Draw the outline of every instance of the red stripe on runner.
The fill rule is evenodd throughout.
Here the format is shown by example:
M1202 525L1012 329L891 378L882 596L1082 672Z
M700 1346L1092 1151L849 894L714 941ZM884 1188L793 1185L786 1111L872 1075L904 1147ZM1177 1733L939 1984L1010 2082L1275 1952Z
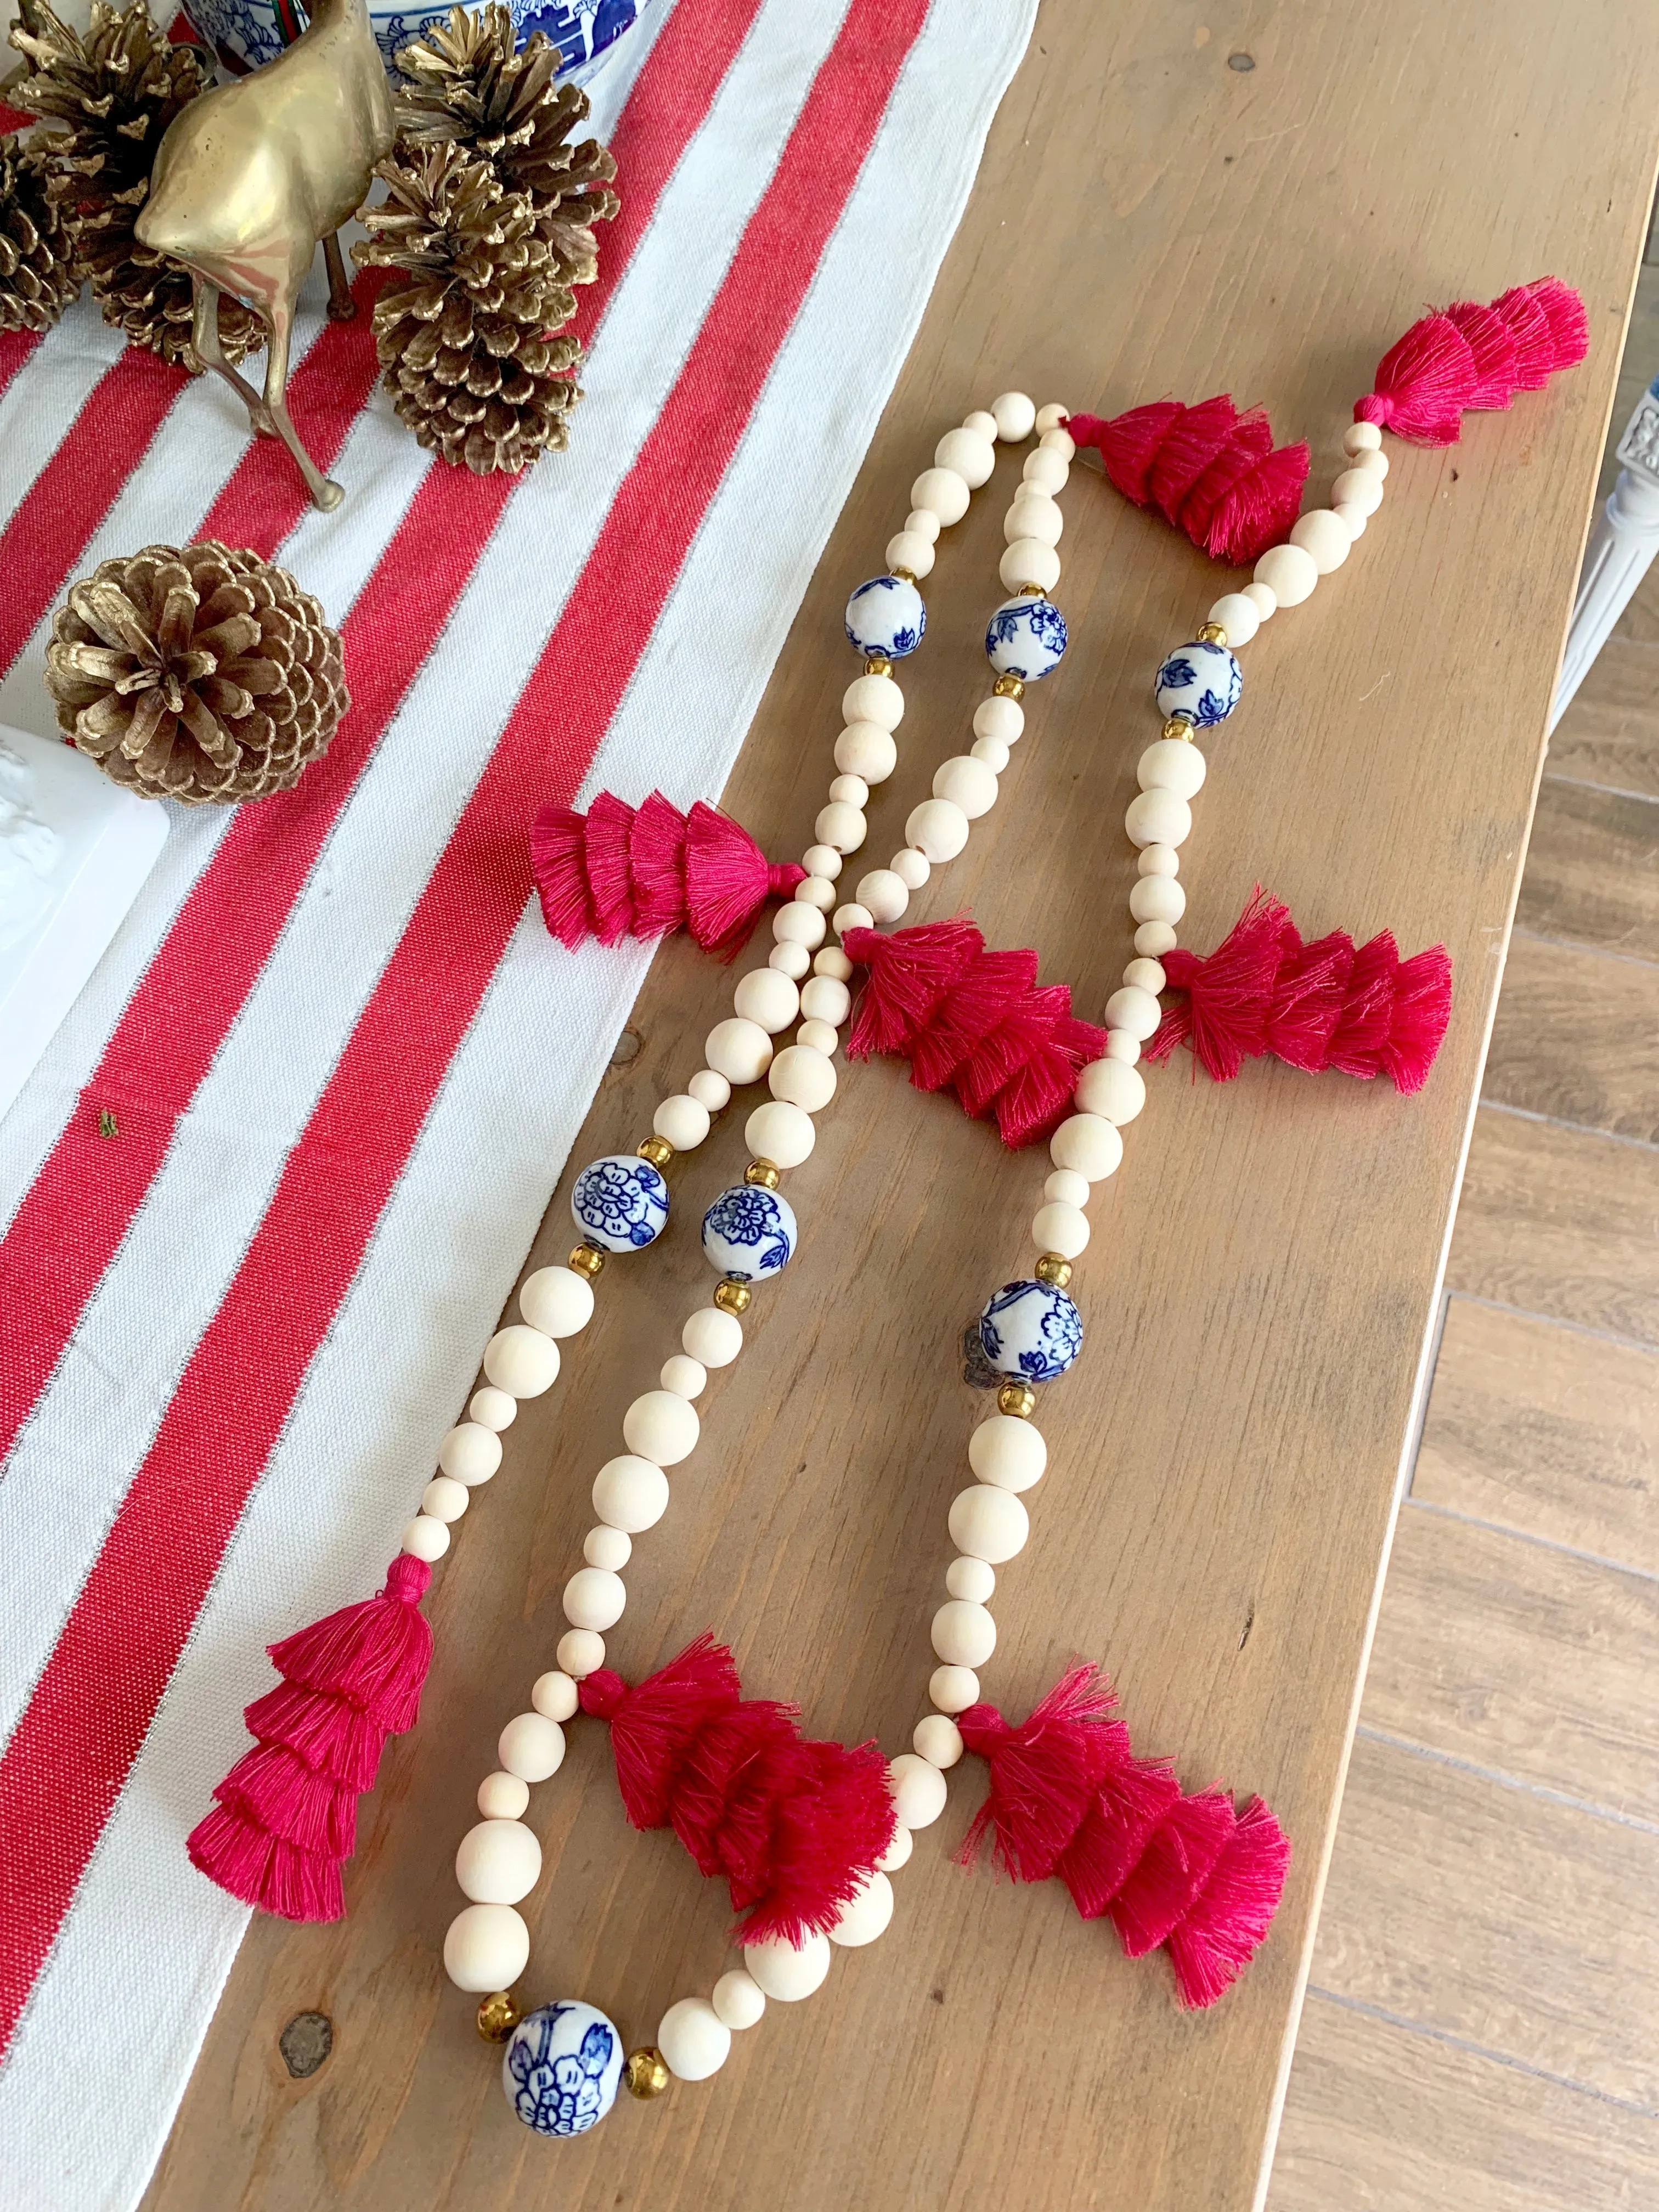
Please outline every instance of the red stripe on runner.
M39 346L42 334L28 331L17 330L0 332L0 394Z
M10 1449L163 1160L174 1128L258 978L325 839L398 704L443 628L495 526L514 479L486 477L433 464L404 521L343 626L352 705L329 750L292 790L240 811L146 970L67 1123L0 1242L0 1461ZM757 9L760 0L683 0L658 35L612 138L629 178L629 197L607 241L599 278L582 296L589 330L604 310L690 138L701 125ZM278 484L278 520L266 528L249 511L241 539L265 550L278 531L292 486ZM97 1137L101 1107L114 1108L122 1137L114 1146ZM231 528L226 502L240 500L235 477L208 520ZM240 466L264 465L257 449Z
M571 796L615 711L794 317L876 132L899 69L927 15L925 0L854 0L667 404L628 477L540 662L286 1167L263 1223L191 1361L0 1764L0 2043L9 2036L147 1730L238 1521L520 914L531 889L523 828L530 794ZM556 689L563 730L551 753L543 718ZM618 645L617 576L628 576L626 638Z

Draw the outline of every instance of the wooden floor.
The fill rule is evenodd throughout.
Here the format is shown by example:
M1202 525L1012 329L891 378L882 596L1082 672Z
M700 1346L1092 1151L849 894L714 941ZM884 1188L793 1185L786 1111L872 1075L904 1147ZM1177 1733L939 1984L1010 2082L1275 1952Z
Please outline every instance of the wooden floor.
M1306 2001L1269 2203L1280 2212L1601 2212L1659 2204L1659 566L1654 568L1555 734L1546 769L1447 1279L1443 1337L1420 1449L1400 1518ZM1659 368L1659 268L1645 268L1613 426L1615 441L1642 386Z

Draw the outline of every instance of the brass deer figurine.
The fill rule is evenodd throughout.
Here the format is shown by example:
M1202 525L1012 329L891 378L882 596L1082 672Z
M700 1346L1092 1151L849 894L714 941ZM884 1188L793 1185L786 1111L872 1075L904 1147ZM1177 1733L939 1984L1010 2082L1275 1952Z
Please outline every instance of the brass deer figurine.
M309 27L285 52L252 74L201 94L175 118L157 149L150 193L134 225L140 241L187 267L194 280L193 347L201 363L225 378L246 405L253 430L279 434L292 453L318 508L336 507L344 494L314 466L295 431L285 398L296 297L321 240L329 275L331 318L346 319L356 313L336 233L367 199L373 168L392 151L396 131L390 89L364 0L317 0ZM230 292L259 316L270 334L263 397L222 356L216 327L220 292Z

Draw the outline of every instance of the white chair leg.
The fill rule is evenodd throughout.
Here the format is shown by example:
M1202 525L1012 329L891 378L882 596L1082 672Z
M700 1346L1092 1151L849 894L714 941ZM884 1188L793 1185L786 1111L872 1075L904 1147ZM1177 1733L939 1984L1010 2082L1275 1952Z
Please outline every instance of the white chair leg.
M1650 388L1638 404L1617 450L1623 467L1587 547L1551 720L1553 730L1659 550L1659 392Z

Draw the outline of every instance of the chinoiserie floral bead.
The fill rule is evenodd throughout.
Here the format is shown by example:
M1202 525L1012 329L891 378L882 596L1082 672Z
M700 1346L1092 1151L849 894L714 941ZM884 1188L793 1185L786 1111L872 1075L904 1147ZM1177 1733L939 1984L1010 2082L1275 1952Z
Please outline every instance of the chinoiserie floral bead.
M1092 1184L1104 1180L1115 1173L1122 1158L1123 1145L1116 1127L1108 1119L1085 1111L1072 1115L1058 1126L1050 1140L1050 1156L1057 1167L1073 1170Z
M964 426L945 434L935 448L934 466L955 471L973 490L988 482L995 467L995 453L991 440Z
M837 1027L847 1022L851 1008L851 994L845 982L827 975L816 975L801 989L801 1011L808 1018L824 1021Z
M895 1757L889 1764L889 1782L898 1822L910 1832L931 1825L943 1813L948 1789L942 1773L912 1751Z
M775 1167L787 1170L800 1165L810 1157L816 1142L816 1128L810 1114L793 1102L773 1099L754 1110L744 1124L744 1139L752 1157L770 1161Z
M975 759L969 755L958 755L947 759L937 769L933 781L933 796L955 803L970 821L986 815L996 802L999 788L996 773L984 763Z
M1330 509L1314 509L1300 516L1290 532L1290 543L1310 553L1321 575L1332 573L1345 562L1354 543L1346 527Z
M1162 663L1155 680L1155 698L1159 713L1167 719L1179 714L1201 728L1215 726L1231 714L1242 694L1242 670L1235 655L1223 646L1194 641L1178 648Z
M447 1550L451 1540L449 1525L422 1512L405 1525L400 1540L401 1552L431 1564L441 1558Z
M896 728L903 714L903 696L901 687L890 674L867 673L855 679L843 693L842 702L842 720L848 725L871 721L889 732Z
M611 2111L619 2088L624 2061L622 2034L605 2015L581 2001L562 2000L532 2011L514 2028L503 2051L502 2089L518 2118L539 2135L565 2139L586 2133Z
M836 1924L829 1932L830 1942L844 1948L860 1948L877 1940L890 1924L894 1909L894 1893L885 1873L872 1869L842 1910Z
M896 1821L891 1841L877 1863L877 1870L890 1874L899 1869L908 1863L914 1851L914 1839L910 1829L901 1821Z
M682 1329L682 1346L687 1354L701 1362L707 1368L723 1368L735 1360L743 1348L742 1324L737 1316L710 1305L696 1310L689 1316Z
M439 1449L438 1464L443 1474L463 1484L476 1485L490 1480L499 1468L503 1456L500 1436L482 1424L474 1421L459 1425L447 1434Z
M542 1850L535 1833L515 1819L484 1820L468 1832L458 1848L454 1871L463 1894L476 1902L515 1905L528 1894L540 1877Z
M1060 560L1053 547L1034 538L1018 540L1007 546L999 562L999 577L1005 589L1012 592L1031 590L1047 593L1058 583L1061 569Z
M891 869L911 891L920 890L928 882L931 872L931 866L925 855L915 848L907 847L894 855L890 862Z
M1063 528L1063 512L1055 500L1028 485L1023 485L1004 519L1005 542L1011 546L1024 540L1034 540L1053 547L1060 542Z
M1228 647L1235 650L1247 643L1255 635L1263 617L1255 604L1243 592L1224 593L1210 608L1206 620L1219 626L1225 631Z
M556 1650L559 1668L579 1682L604 1666L605 1656L605 1639L595 1632L574 1628L568 1630L559 1638Z
M995 1589L996 1579L994 1570L989 1563L968 1554L954 1558L946 1569L945 1585L948 1595L987 1606Z
M724 2064L731 2049L732 2033L708 1999L696 1996L679 1999L665 2012L658 2029L656 2045L671 2073L678 2080L696 2081L710 2078Z
M1080 1206L1086 1206L1091 1188L1086 1177L1072 1169L1054 1169L1045 1179L1042 1194L1047 1200L1068 1203Z
M909 889L890 868L873 870L861 878L857 886L857 902L869 910L878 923L891 922L902 918L909 902Z
M1131 888L1128 903L1132 917L1139 923L1152 922L1175 923L1182 919L1187 904L1185 890L1176 879L1155 874L1139 878Z
M738 1184L720 1194L704 1216L702 1239L705 1256L719 1273L744 1282L758 1281L780 1271L792 1256L799 1236L793 1209L780 1194L759 1185Z
M1024 726L1024 709L1018 700L997 693L980 702L975 711L972 724L975 736L994 738L1011 746L1018 741Z
M1133 844L1143 846L1154 843L1178 847L1190 834L1192 824L1191 811L1186 801L1167 789L1140 792L1126 810L1125 824L1127 833Z
M689 1094L676 1094L662 1100L654 1110L652 1131L678 1152L688 1152L696 1148L708 1135L712 1119L707 1109ZM777 976L776 981L787 983L789 979Z
M706 1387L708 1377L703 1364L683 1352L672 1355L665 1362L659 1375L660 1387L672 1395L694 1401Z
M958 1493L949 1510L948 1524L951 1538L962 1553L995 1566L1017 1556L1029 1540L1030 1518L1018 1495L1003 1486L976 1483Z
M727 2027L734 2031L743 2031L757 2024L764 2014L766 2001L764 1993L744 1968L729 1970L720 1977L712 1991L711 2001L717 2015Z
M1066 1292L1038 1279L1020 1279L1004 1285L988 1302L980 1318L980 1339L987 1358L996 1371L1034 1382L1049 1381L1066 1372L1080 1352L1083 1331L1079 1311Z
M1290 607L1302 603L1310 597L1318 582L1318 570L1311 556L1303 548L1287 544L1272 547L1258 559L1253 574L1256 580L1269 586L1279 607Z
M483 1361L483 1370L489 1382L520 1400L542 1395L558 1376L560 1355L557 1344L539 1331L523 1324L512 1324L498 1332L486 1346Z
M562 1764L565 1750L565 1737L561 1725L532 1711L517 1715L504 1726L498 1741L498 1759L502 1769L519 1777L527 1784L537 1784L550 1778Z
M1127 1031L1139 1042L1153 1036L1163 1018L1158 999L1136 985L1125 985L1109 997L1104 1011L1104 1024L1109 1029Z
M828 929L823 914L815 908L791 901L774 913L772 929L775 939L779 942L797 942L811 951L823 945ZM738 1079L746 1081L758 1079L758 1074L765 1073L763 1066L756 1074Z
M1062 1202L1047 1202L1037 1209L1032 1219L1031 1239L1040 1253L1054 1253L1068 1260L1079 1256L1089 1243L1091 1231L1086 1215L1077 1206Z
M672 1392L659 1389L641 1394L628 1407L623 1419L623 1437L629 1453L664 1468L680 1463L695 1449L700 1433L699 1419L692 1405ZM577 1622L578 1626L599 1626L602 1624Z
M943 1771L951 1769L961 1760L964 1747L960 1730L951 1718L937 1711L923 1717L913 1732L913 1747L918 1754Z
M1073 1096L1079 1110L1101 1116L1121 1127L1135 1119L1145 1106L1146 1082L1137 1068L1123 1066L1108 1058L1090 1062L1080 1073Z
M796 1019L801 998L798 987L788 978L766 969L751 970L740 979L733 993L734 1009L738 1016L752 1021L771 1035L781 1031Z
M530 1941L528 1926L511 1905L473 1904L466 1907L453 1921L446 1936L443 1951L445 1968L453 1984L465 1992L482 1995L508 1987L522 1974L529 1958Z
M1040 679L1058 665L1066 646L1066 627L1058 608L1039 594L1019 594L1002 603L993 613L986 632L986 653L996 672L1029 682Z
M831 801L820 811L815 820L815 836L844 854L855 851L863 844L868 827L861 807L842 799Z
M632 1540L626 1533L601 1523L588 1532L583 1541L583 1556L586 1565L617 1574L628 1564L632 1553Z
M532 1705L536 1711L550 1719L561 1723L574 1716L579 1704L577 1687L574 1680L562 1671L548 1670L537 1679L532 1691Z
M843 772L856 774L872 785L887 780L896 764L898 747L890 732L872 721L859 721L844 727L836 743L833 753L837 768Z
M743 1946L745 1968L767 1998L783 2002L800 2001L816 1992L828 1975L831 1954L827 1937L810 1932L798 1947L780 1937Z
M958 1666L942 1664L933 1670L929 1685L929 1699L939 1711L948 1715L956 1715L980 1700L980 1685L977 1674L974 1670Z
M741 1017L732 1017L716 1024L706 1040L705 1048L710 1066L733 1085L756 1083L765 1074L774 1052L770 1036L758 1024ZM809 908L784 908L776 920L793 911L809 915L816 911ZM822 916L817 917L822 931Z
M469 1402L468 1412L471 1421L494 1431L499 1431L511 1425L517 1413L517 1400L493 1385L484 1385L474 1393ZM555 1334L550 1330L544 1330L544 1334Z
M884 553L890 572L906 571L919 580L927 578L935 563L934 541L920 532L902 530L888 540Z
M985 1606L951 1598L935 1612L931 1628L932 1646L939 1659L948 1663L979 1668L993 1655L997 1639L994 1620Z
M579 1333L587 1324L594 1310L595 1295L591 1280L567 1266L555 1266L537 1270L526 1279L520 1291L520 1310L524 1321L551 1338L562 1339Z
M732 1086L729 1079L712 1068L704 1068L691 1077L687 1091L712 1113L721 1111L729 1102Z
M1367 516L1376 511L1383 501L1384 491L1381 478L1370 471L1354 468L1337 476L1332 489L1333 504L1358 507Z
M962 808L952 800L936 798L921 802L908 817L905 827L906 840L932 865L941 865L958 856L969 842L969 823Z
M519 1820L528 1806L530 1796L529 1785L520 1778L499 1770L485 1777L479 1785L477 1801L479 1812L487 1820Z
M1206 767L1204 755L1192 740L1179 738L1156 739L1140 756L1136 777L1142 791L1158 789L1170 791L1182 799L1190 800L1203 786Z
M586 1241L608 1252L623 1252L641 1249L653 1242L665 1226L669 1217L669 1189L663 1175L650 1162L636 1156L619 1154L595 1159L579 1174L573 1187L570 1205L574 1222Z
M592 1504L601 1521L634 1536L645 1532L659 1522L669 1503L670 1486L659 1464L635 1453L616 1456L601 1467L592 1489Z
M429 1481L422 1493L420 1503L422 1514L451 1525L464 1515L471 1500L468 1487L447 1475L440 1475Z
M889 574L868 580L854 592L846 606L845 629L849 642L864 655L893 659L908 655L921 644L926 628L926 608L916 585Z
M1035 403L1023 392L1012 391L1000 395L992 403L990 411L995 422L999 439L1007 442L1020 442L1030 434L1036 422L1036 411Z

